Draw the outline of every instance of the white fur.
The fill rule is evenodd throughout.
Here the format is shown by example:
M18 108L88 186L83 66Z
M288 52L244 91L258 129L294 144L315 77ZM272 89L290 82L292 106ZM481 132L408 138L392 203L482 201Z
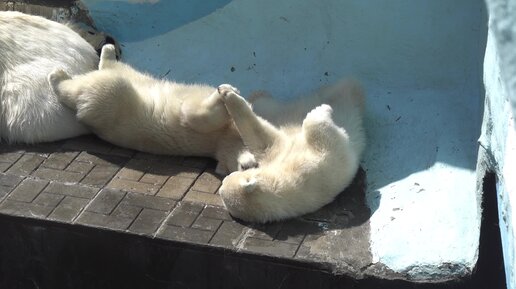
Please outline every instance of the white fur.
M286 106L291 116L299 115L315 102L326 100L339 107L339 121L337 126L332 117L332 108L328 105L320 105L307 114L301 125L286 125L278 128L254 113L248 102L239 95L237 90L229 85L222 85L216 88L204 85L189 85L155 79L148 75L138 72L127 65L116 61L112 44L102 48L99 70L71 78L63 70L57 70L49 75L49 81L60 101L77 112L77 118L103 139L118 145L152 153L165 154L209 156L218 160L217 172L222 174L234 172L224 179L220 192L225 205L233 216L252 222L266 222L298 216L318 209L331 201L350 184L358 168L365 141L362 119L364 96L358 85L350 82L343 82L323 89L314 96ZM265 97L254 101L269 107L269 114L275 105L274 100ZM235 172L239 167L247 170Z
M237 91L229 85L221 85L218 89L205 85L191 85L159 80L138 71L123 63L115 61L114 45L105 45L102 49L98 70L71 79L64 71L58 70L49 75L49 81L60 101L76 112L77 118L101 138L118 145L142 151L159 154L188 155L213 157L219 161L216 171L222 175L238 169L238 156L243 148L243 144L227 112L219 92L228 90ZM252 161L247 158L246 162Z
M226 106L236 125L244 142L252 154L256 157L259 167L232 173L224 179L219 191L226 207L233 216L250 222L263 222L274 221L301 215L314 211L329 203L350 184L359 166L360 158L365 146L365 135L362 123L364 96L359 86L351 82L343 82L321 90L315 95L281 109L291 115L304 110L306 106L321 99L334 101L339 107L339 128L332 118L332 108L325 104L318 106L307 114L301 125L289 125L277 128L256 115L246 104L243 98L235 92L228 91L224 96ZM274 100L265 98L266 107L274 109Z
M27 15L17 12L0 12L0 138L10 142L23 142L28 143L52 141L87 133L87 129L77 121L74 114L68 109L61 105L48 85L47 76L56 66L61 67L71 75L81 74L94 69L98 62L98 58L92 46L84 40L67 26L36 16Z

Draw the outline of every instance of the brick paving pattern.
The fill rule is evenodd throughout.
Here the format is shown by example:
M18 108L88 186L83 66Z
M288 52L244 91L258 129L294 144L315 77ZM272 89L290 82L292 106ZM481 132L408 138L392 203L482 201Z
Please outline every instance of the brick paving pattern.
M111 145L91 135L60 142L26 146L8 145L0 142L0 214L6 214L104 228L169 240L220 247L226 249L280 257L307 260L323 260L328 253L346 249L331 245L346 240L346 234L335 233L363 226L369 217L369 211L356 206L356 195L345 193L333 203L320 211L293 220L262 225L245 224L233 219L224 208L218 192L222 178L214 173L215 162L209 159L190 157L158 156L124 149ZM362 185L360 180L353 190L360 190ZM345 236L338 240L334 238L339 235Z

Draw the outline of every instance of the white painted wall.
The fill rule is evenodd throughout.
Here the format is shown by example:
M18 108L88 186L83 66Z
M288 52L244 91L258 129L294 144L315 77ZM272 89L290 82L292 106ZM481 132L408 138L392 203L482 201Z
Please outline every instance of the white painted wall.
M122 43L125 60L138 68L179 81L235 84L244 94L264 88L280 99L290 99L350 75L362 81L368 93L368 120L369 147L364 162L368 180L368 202L374 213L371 222L372 251L375 260L414 279L435 279L466 274L476 263L480 220L475 184L475 169L482 110L482 61L486 39L484 5L481 0L365 1L313 0L212 0L122 1L84 0L99 28L109 32ZM438 266L444 263L454 264L450 270Z
M500 226L505 266L507 288L516 289L516 233L514 227L516 223L516 214L514 210L516 202L516 94L516 1L500 0L486 0L489 11L489 35L484 64L484 80L486 91L486 108L482 133L481 144L487 155L491 159L490 168L497 174L497 188Z

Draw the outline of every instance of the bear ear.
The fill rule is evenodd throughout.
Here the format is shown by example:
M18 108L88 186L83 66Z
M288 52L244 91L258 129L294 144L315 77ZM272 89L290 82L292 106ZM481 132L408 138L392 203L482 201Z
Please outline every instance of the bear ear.
M247 193L249 193L253 191L257 185L257 181L256 178L252 177L250 178L246 178L242 179L240 183L244 192Z

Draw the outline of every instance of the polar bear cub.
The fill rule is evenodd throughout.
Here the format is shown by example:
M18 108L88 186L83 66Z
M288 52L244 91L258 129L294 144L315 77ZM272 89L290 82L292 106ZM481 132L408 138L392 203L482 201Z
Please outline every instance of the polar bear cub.
M29 143L53 141L76 136L89 131L79 123L72 112L60 104L47 82L47 76L55 66L61 67L72 75L84 73L94 69L98 63L98 57L93 47L69 27L38 16L27 15L17 12L0 12L0 138L8 142L20 142Z
M225 107L220 94L216 88L200 84L191 85L155 79L149 75L136 71L128 65L116 61L115 46L108 44L102 48L98 70L72 78L62 70L57 70L49 75L48 80L59 100L75 112L78 119L102 139L117 145L156 154L190 155L211 157L219 161L215 172L224 175L236 170L241 166L248 167L253 165L252 155L246 154L239 157L244 147L240 137ZM219 89L238 91L229 85L222 85Z
M341 92L339 101L344 110L340 120L343 127L336 126L332 117L332 108L325 104L316 107L307 114L301 125L291 125L278 128L256 116L238 92L227 88L222 92L226 107L234 122L246 146L254 156L259 166L243 171L234 172L225 178L219 191L226 207L233 216L246 221L261 223L289 218L315 211L330 202L351 183L359 167L360 158L365 146L365 134L362 122L364 99L361 89L353 83L344 82L323 91L324 94Z

